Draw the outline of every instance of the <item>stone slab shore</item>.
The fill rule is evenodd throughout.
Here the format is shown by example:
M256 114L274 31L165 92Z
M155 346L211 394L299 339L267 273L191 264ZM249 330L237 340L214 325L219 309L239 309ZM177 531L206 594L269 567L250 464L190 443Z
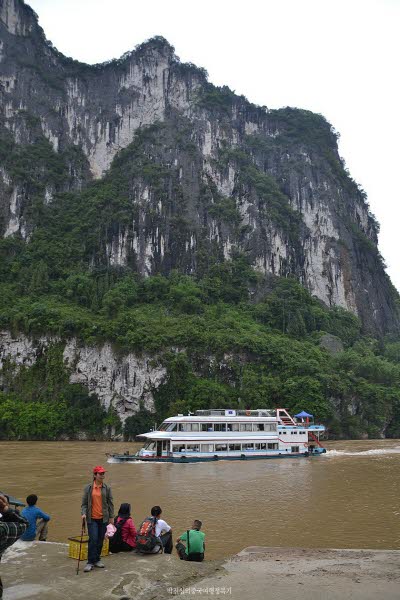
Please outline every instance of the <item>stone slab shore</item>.
M0 567L4 588L4 600L171 600L175 597L190 599L222 597L232 600L265 600L307 600L311 598L329 600L398 600L400 596L400 550L356 550L249 547L227 561L205 561L200 564L180 561L175 555L142 556L134 553L114 555L104 558L106 568L87 573L76 573L77 561L67 557L67 545L55 543L30 543L18 542L4 554Z

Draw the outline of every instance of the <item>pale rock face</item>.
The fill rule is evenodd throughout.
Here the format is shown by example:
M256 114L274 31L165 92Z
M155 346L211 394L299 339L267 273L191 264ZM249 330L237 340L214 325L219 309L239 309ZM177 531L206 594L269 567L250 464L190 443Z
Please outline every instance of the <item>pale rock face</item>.
M246 122L245 125L245 133L248 135L252 135L258 133L259 133L259 127L256 123L252 122Z
M45 193L44 200L45 204L49 204L52 202L53 198L53 193L54 193L52 188L48 186L47 185L45 189Z
M106 243L106 249L108 260L110 266L122 266L126 265L127 261L128 245L128 237L129 233L128 229L125 230L121 227L119 231L118 237L114 237L111 243Z
M143 403L144 408L148 410L154 410L154 400L152 391L161 385L166 375L166 369L160 365L153 366L154 359L147 356L139 357L133 354L117 357L109 343L99 347L80 346L76 340L71 340L65 347L63 355L66 365L73 368L70 378L71 383L80 383L88 387L91 392L97 394L105 408L114 407L122 421L139 411L139 403Z
M0 79L0 84L5 92L8 93L12 92L14 90L15 86L16 77L13 75L9 75L11 76L1 76ZM1 55L2 43L1 41L0 50L0 58L1 60Z
M229 260L231 257L231 252L233 245L228 237L224 242L223 245L223 251L225 260Z
M283 263L288 258L288 250L286 241L281 236L278 231L273 231L271 230L268 238L270 247L268 252L265 253L256 257L255 264L255 269L264 274L273 274L278 275L284 273Z
M238 204L238 209L242 219L242 223L249 226L253 230L255 230L257 226L256 220L257 214L257 210L253 203L244 197Z
M6 26L10 34L24 36L28 34L32 27L32 22L30 25L22 16L20 10L20 2L17 0L1 0L0 5L0 18Z
M30 367L36 362L38 355L42 348L46 348L51 342L55 341L55 338L43 337L43 336L34 340L22 334L15 337L8 331L0 331L0 366L2 369L3 363L6 359L10 359L15 364L17 368L22 367Z
M6 119L12 118L13 117L15 113L12 102L6 102L4 106L4 112Z
M342 261L340 257L332 246L332 242L337 242L340 237L338 229L334 224L335 220L329 203L319 201L317 193L311 187L311 196L300 192L295 196L295 205L300 208L303 221L308 228L309 234L304 242L305 270L306 284L311 294L317 297L329 306L340 306L357 314L357 309L354 292L349 281L345 281L345 274L342 268ZM328 194L332 192L327 182L322 182L322 186Z
M133 353L123 356L116 355L109 343L96 347L80 345L75 338L66 343L63 353L63 357L66 368L70 371L70 383L80 383L87 387L90 393L96 394L106 409L114 407L122 422L128 417L134 415L139 409L141 403L147 410L154 411L154 402L153 391L162 384L166 376L166 369L151 357L145 355L137 356ZM22 334L14 336L9 332L3 330L0 334L0 369L7 358L18 368L25 367L31 367L36 361L41 352L52 344L61 341L55 337L41 337L34 339Z
M59 137L52 132L45 119L42 118L41 121L43 133L52 145L55 152L58 152L59 146Z
M11 194L9 212L9 219L7 227L3 237L7 237L11 236L22 229L20 219L20 211L19 207L20 203L20 197L17 186L15 187Z

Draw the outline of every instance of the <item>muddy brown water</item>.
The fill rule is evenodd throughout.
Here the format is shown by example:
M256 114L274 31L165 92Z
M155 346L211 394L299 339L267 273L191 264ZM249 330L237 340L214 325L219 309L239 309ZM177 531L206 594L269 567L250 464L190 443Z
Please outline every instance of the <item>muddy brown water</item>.
M109 442L0 442L0 488L24 501L27 494L36 493L39 497L38 505L52 516L49 539L53 541L67 541L67 537L80 534L80 504L82 489L91 478L91 467L103 463L107 470L106 481L112 486L116 508L123 502L131 502L134 521L137 525L149 512L152 505L159 504L163 509L163 517L172 526L174 539L191 525L194 517L203 520L207 544L207 557L212 558L229 556L250 545L344 548L398 549L400 545L400 440L333 441L326 444L328 452L323 457L308 458L180 464L141 463L125 464L107 463L106 452L132 451L138 445Z

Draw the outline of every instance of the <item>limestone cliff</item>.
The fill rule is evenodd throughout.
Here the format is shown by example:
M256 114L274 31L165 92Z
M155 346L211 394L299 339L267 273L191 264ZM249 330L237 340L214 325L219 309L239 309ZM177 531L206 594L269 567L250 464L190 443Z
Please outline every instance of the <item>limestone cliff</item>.
M151 357L146 355L136 356L132 352L122 357L116 355L108 342L100 347L91 347L83 345L73 338L63 345L63 361L68 374L70 383L79 383L86 387L91 394L96 394L106 411L112 407L116 412L123 423L128 417L142 409L154 411L154 402L153 393L165 379L166 369ZM30 368L36 363L39 357L46 353L49 346L61 340L47 336L37 338L29 338L23 334L13 335L6 331L0 331L0 367L11 359L14 376L23 367Z
M336 134L322 116L295 109L270 110L255 106L226 88L218 89L208 83L206 73L193 65L181 63L166 40L156 37L117 60L91 67L63 56L46 39L34 12L21 0L0 0L0 126L18 147L32 146L43 134L68 167L68 180L43 176L39 188L23 178L0 152L0 226L3 237L19 236L28 241L35 224L30 209L34 202L50 203L57 192L83 188L90 179L104 177L117 153L129 147L146 125L160 127L160 133L145 142L140 151L163 171L156 183L137 169L131 171L130 189L132 204L124 219L111 225L92 264L97 260L109 265L130 266L145 275L177 268L191 274L199 269L200 254L213 252L227 261L235 251L245 252L259 272L284 276L294 274L310 292L328 305L346 308L361 317L365 331L382 333L399 329L394 303L395 296L377 249L377 224L369 212L364 195L347 173L338 154ZM127 166L135 161L127 154Z

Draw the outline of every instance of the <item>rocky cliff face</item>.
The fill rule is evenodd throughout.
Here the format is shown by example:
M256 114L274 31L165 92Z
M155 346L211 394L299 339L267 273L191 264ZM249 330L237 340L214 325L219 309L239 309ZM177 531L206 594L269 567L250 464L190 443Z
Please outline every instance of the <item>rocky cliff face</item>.
M138 412L140 408L154 412L154 400L153 393L165 379L166 369L149 356L137 356L131 353L122 357L117 355L108 343L98 347L92 347L79 344L77 340L73 338L64 344L63 353L64 364L69 376L70 383L80 383L92 394L96 394L102 405L107 410L111 407L116 411L122 422L128 417ZM31 338L22 334L13 335L3 330L0 334L0 368L4 365L7 360L11 360L15 375L22 367L31 368L37 361L39 356L43 355L51 344L60 343L59 339L46 336L35 338Z
M200 270L203 256L213 254L228 261L234 252L244 252L261 273L285 276L293 273L311 293L330 306L339 305L360 316L366 331L381 333L399 328L394 305L394 293L377 250L377 225L370 213L364 196L345 170L338 154L336 136L323 117L304 111L288 109L271 111L255 106L224 88L218 89L208 83L204 70L180 62L169 43L156 37L120 59L90 67L63 56L47 42L32 10L20 0L0 0L0 126L9 147L27 148L45 136L69 173L61 180L46 175L45 166L34 175L42 181L36 187L7 162L7 151L0 155L0 185L1 235L28 240L35 226L30 210L33 202L51 203L57 192L82 189L89 180L104 177L117 153L137 142L133 153L125 154L125 166L131 177L127 185L131 203L119 223L116 217L91 261L113 266L130 266L144 275L178 268L190 274ZM145 132L147 126L153 126L152 135L138 142L138 132Z

